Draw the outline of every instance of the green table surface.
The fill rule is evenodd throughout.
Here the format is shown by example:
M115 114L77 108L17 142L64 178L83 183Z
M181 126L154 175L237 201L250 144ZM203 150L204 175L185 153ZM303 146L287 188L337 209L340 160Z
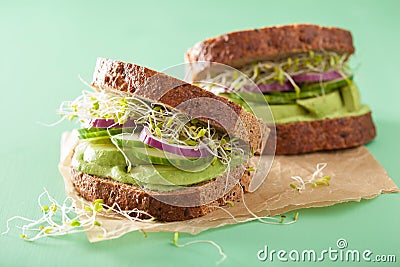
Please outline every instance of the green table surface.
M63 200L65 196L63 180L57 169L61 132L74 128L68 121L54 127L45 127L37 123L57 121L56 109L61 101L76 98L84 88L77 75L90 81L96 58L100 56L132 62L160 70L183 62L183 53L197 41L229 31L272 25L304 22L338 26L351 30L356 48L351 64L355 67L355 79L360 88L363 101L371 107L378 132L377 138L366 146L398 185L400 184L399 138L400 130L400 66L399 1L336 0L331 1L292 0L262 1L85 1L0 1L0 75L1 83L0 110L2 115L0 160L0 231L5 230L6 219L17 214L32 217L40 216L36 201L45 186L57 200ZM350 249L371 250L375 254L392 254L397 256L397 263L382 263L382 266L398 266L400 262L400 194L390 194L357 203L347 203L325 208L301 210L299 222L289 226L276 226L253 222L213 229L195 236L181 235L181 242L202 239L212 240L220 244L229 258L220 266L261 266L300 263L273 261L259 262L256 252L266 245L271 249L299 250L312 249L319 251L331 247L336 248L336 241L340 238L346 239ZM26 242L19 238L19 231L14 229L9 234L0 236L0 266L213 266L219 258L215 248L204 243L182 248L171 246L172 233L150 233L146 239L138 232L128 234L118 239L89 244L85 234L43 239L33 243ZM345 266L345 262L325 260L321 264ZM365 263L352 263L352 266L365 266Z

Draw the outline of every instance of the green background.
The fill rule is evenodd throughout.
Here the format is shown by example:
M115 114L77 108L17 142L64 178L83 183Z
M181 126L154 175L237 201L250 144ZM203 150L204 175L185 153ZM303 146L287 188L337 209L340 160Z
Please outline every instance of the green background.
M363 99L372 109L379 136L367 147L385 168L396 183L400 185L399 138L400 128L399 51L400 1L337 0L333 1L290 0L268 1L217 1L213 0L161 2L151 1L0 1L0 77L1 81L0 110L3 115L1 130L0 169L0 231L5 230L6 219L17 214L32 217L40 216L35 200L45 186L55 198L61 201L65 196L63 180L57 169L61 132L74 128L68 121L52 128L42 126L36 122L53 122L57 120L56 110L61 101L76 98L84 87L77 77L81 75L85 80L90 81L96 58L100 56L132 62L160 70L183 62L183 54L186 49L202 39L230 31L271 25L304 22L348 28L353 33L356 51L351 64L356 67L356 81L359 85ZM221 266L265 266L273 263L257 261L256 253L266 245L273 249L298 250L308 249L321 250L330 246L335 248L337 238L345 238L351 249L370 249L376 254L396 254L398 263L382 265L394 266L400 263L400 194L381 195L372 200L301 211L298 223L288 226L274 226L254 222L211 230L197 236L181 235L181 240L210 239L221 245L229 258ZM209 245L201 244L179 249L171 245L172 233L150 233L146 239L141 233L130 233L119 239L90 244L84 234L44 239L31 243L20 240L18 230L0 237L0 266L213 266L219 257L215 249ZM334 264L326 260L323 264Z

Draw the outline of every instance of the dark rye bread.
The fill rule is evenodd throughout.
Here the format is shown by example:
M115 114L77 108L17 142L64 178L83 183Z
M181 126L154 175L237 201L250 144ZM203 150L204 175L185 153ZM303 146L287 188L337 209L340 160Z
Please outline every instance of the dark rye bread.
M77 171L71 168L72 182L75 188L81 196L87 200L92 201L99 199L103 199L105 204L111 206L117 203L122 210L128 210L138 209L149 214L160 221L179 221L191 219L203 216L221 206L225 205L229 202L240 200L243 192L241 186L248 187L250 174L246 171L243 178L240 183L236 183L225 195L204 205L189 207L178 206L170 205L161 201L155 194L150 194L138 187L127 184L120 183L111 179L96 176ZM170 193L171 196L178 197L181 193ZM144 216L137 216L140 218L144 218ZM214 191L210 190L211 195ZM136 217L136 214L131 215Z
M194 117L207 117L208 114L212 114L214 118L204 118L216 127L224 128L230 134L243 140L248 142L251 148L257 153L261 153L268 136L268 128L262 121L243 109L242 107L224 98L193 85L159 72L144 67L129 63L102 58L98 58L93 77L92 86L100 88L110 88L131 93L136 95L156 102L160 102Z
M351 32L338 28L307 24L293 24L288 25L269 27L251 30L238 31L222 35L202 41L189 48L185 56L185 61L191 64L191 73L193 78L198 77L199 73L208 68L210 64L204 63L195 64L195 62L202 61L222 63L237 68L253 62L282 59L295 54L304 53L311 51L333 51L342 54L350 55L354 53L354 49Z
M271 132L271 138L268 140L274 140L276 135L276 154L296 154L312 152L324 150L330 150L354 147L370 142L376 135L376 131L371 116L371 112L364 115L312 121L308 122L300 122L281 124L276 124L276 134ZM266 146L266 150L274 146L269 141Z

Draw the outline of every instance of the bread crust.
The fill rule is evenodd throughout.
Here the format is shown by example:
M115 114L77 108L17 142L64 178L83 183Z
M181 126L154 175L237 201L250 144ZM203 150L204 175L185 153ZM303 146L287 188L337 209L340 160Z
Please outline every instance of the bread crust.
M215 116L209 122L217 127L223 127L229 133L244 140L249 142L251 148L257 153L261 153L265 144L262 140L266 140L269 131L267 127L262 121L243 109L242 107L224 98L193 85L159 72L144 67L129 63L102 58L98 58L93 77L92 86L100 88L113 88L113 89L132 93L138 96L154 101L163 103L173 108L176 108L194 117L198 117L201 112L206 112ZM194 100L198 101L194 106L189 103ZM215 105L216 101L222 105ZM231 115L226 114L231 111Z
M310 51L333 51L342 54L350 55L354 53L354 47L351 33L346 30L334 27L327 27L309 24L292 24L290 25L274 26L251 30L238 31L225 34L202 41L189 48L185 56L185 61L191 64L191 70L193 78L197 77L204 70L210 66L206 63L194 63L199 61L214 62L225 64L238 68L250 63L267 60L275 60L285 58L289 56L301 53L307 53Z
M324 150L331 150L355 147L361 145L365 144L373 140L376 135L376 130L371 116L371 112L363 115L331 119L327 119L307 122L298 122L282 124L276 124L276 133L271 133L271 137L269 140L274 140L276 135L276 154L297 154L306 153ZM266 151L274 145L269 141L266 147Z
M110 179L84 173L71 168L72 180L73 185L79 194L88 201L93 201L97 199L103 199L104 203L111 206L117 203L122 210L128 210L138 209L149 214L160 221L181 221L196 218L204 215L216 209L220 206L226 205L227 202L238 201L243 193L241 186L249 186L241 184L242 182L247 183L248 179L242 179L240 183L236 183L225 195L204 205L189 207L171 205L161 201L157 194L150 194L139 187L121 183ZM178 198L181 193L172 192L167 194ZM142 213L138 218L147 218ZM244 176L248 176L248 171Z

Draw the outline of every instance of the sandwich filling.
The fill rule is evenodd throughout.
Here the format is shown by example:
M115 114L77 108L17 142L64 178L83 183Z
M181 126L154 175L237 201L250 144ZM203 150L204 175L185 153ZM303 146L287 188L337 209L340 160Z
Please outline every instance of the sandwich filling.
M231 69L215 74L209 72L206 78L207 83L200 83L199 85L245 107L248 111L253 112L266 101L269 105L276 124L280 124L303 121L307 121L363 115L371 111L366 105L361 104L359 92L356 84L352 81L353 77L347 61L348 55L343 55L333 52L310 52L306 54L302 54L275 61L256 62L245 66L237 70ZM239 71L245 74L239 76Z
M80 140L75 150L72 161L72 167L79 171L89 174L112 179L119 182L142 187L149 190L158 191L171 191L205 182L220 176L232 167L241 166L248 158L249 152L237 138L233 138L227 133L212 126L207 122L189 117L175 109L169 107L160 103L155 103L124 92L105 88L92 91L84 91L82 95L73 101L63 102L60 108L60 114L71 120L78 119L82 127L78 131Z

